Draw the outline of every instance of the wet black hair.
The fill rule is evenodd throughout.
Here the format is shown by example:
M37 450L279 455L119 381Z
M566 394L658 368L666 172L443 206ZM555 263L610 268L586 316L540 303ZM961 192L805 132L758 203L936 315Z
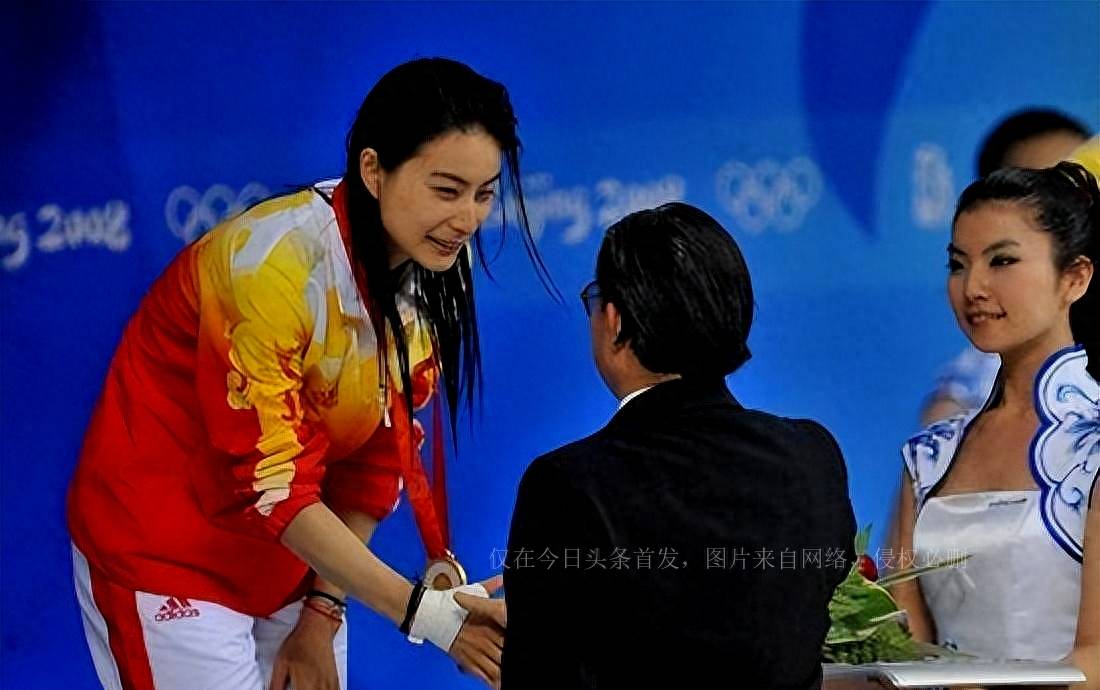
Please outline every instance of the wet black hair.
M387 361L387 324L393 338L406 402L411 411L412 391L408 352L395 295L405 270L413 270L418 316L426 324L442 376L442 381L453 430L461 397L471 409L482 379L481 360L469 247L463 247L453 267L437 273L416 264L391 272L379 203L366 187L360 172L360 156L367 147L377 152L380 167L389 173L414 156L424 144L454 131L470 132L480 128L490 135L501 148L504 168L500 184L511 192L512 211L526 249L545 288L560 299L531 235L522 190L519 161L521 146L517 133L517 120L506 88L459 62L443 58L421 58L400 65L386 73L365 97L347 137L345 174L352 260L360 289L365 296L379 346L380 363ZM489 274L480 232L472 240L479 262ZM501 236L503 242L507 214L504 195L500 202ZM382 386L388 385L389 370L380 364Z

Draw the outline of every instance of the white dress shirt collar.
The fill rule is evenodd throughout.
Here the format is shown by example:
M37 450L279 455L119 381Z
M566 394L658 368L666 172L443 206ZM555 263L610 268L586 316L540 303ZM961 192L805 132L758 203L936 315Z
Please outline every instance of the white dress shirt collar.
M629 402L646 391L654 387L652 384L638 389L628 394L621 399L619 403L618 410L620 410Z

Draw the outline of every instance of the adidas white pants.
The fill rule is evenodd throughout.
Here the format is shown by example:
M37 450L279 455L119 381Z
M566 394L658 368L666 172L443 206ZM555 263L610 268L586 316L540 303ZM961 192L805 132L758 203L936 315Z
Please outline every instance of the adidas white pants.
M90 568L84 556L73 546L74 581L86 636L98 677L105 690L268 690L274 661L281 644L297 623L301 602L290 604L267 618L255 618L214 603L127 590L111 583ZM345 622L333 642L342 690L347 689L347 626Z

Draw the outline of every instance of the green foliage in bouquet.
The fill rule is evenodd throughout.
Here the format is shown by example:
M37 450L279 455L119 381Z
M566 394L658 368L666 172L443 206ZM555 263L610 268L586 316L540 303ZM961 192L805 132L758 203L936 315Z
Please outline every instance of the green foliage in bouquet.
M823 657L827 662L858 664L882 661L908 661L955 654L948 649L913 640L905 624L905 612L900 609L886 587L918 577L925 573L961 564L967 557L950 559L926 566L902 570L876 581L877 573L872 560L866 554L870 533L870 525L857 534L855 545L857 559L843 582L838 586L829 605L831 624L824 646Z

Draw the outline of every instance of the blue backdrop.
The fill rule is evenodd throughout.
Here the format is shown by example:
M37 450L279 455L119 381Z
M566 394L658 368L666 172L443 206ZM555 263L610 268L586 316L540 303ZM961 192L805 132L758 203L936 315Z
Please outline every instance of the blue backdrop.
M586 321L573 295L589 278L603 227L632 209L681 198L709 210L739 239L754 277L758 307L750 362L730 383L745 404L821 420L835 433L847 457L858 519L883 528L900 470L896 448L914 427L918 406L938 367L963 345L943 298L944 251L953 199L972 174L974 147L991 122L1013 108L1034 103L1053 105L1100 126L1100 5L1093 3L819 3L427 4L21 4L12 9L0 54L4 94L0 196L2 537L2 686L6 688L92 688L95 684L72 589L62 496L116 338L147 285L182 246L231 211L284 187L340 173L343 137L365 92L387 68L414 56L445 55L465 61L509 86L521 122L526 180L540 249L568 301L560 307L543 293L517 242L512 240L479 291L487 385L484 405L450 467L456 548L477 578L492 574L492 549L504 547L516 483L530 458L603 425L615 405L591 366ZM378 617L353 606L351 687L478 687L441 654L409 645ZM406 507L380 529L374 546L397 569L414 574L423 557Z

